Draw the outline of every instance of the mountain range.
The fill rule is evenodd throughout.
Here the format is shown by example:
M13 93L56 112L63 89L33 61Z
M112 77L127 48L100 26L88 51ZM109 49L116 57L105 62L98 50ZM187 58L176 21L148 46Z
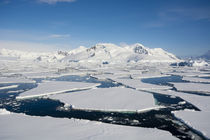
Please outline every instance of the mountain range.
M167 52L160 48L156 48L152 49L145 47L141 44L137 43L132 45L128 45L123 47L115 45L116 44L106 43L100 43L90 48L82 47L80 47L69 52L67 56L62 59L62 61L69 62L83 62L100 63L104 64L115 63L127 63L148 62L168 62L166 63L176 62L180 60L174 55L168 52Z
M155 48L151 49L146 47L141 44L137 43L132 45L120 46L114 44L108 43L99 43L90 48L85 48L87 47L82 46L76 49L72 50L68 52L64 51L60 51L52 53L42 53L28 52L12 50L4 49L0 49L0 55L3 56L15 57L18 59L28 59L36 61L43 61L54 62L56 61L68 63L74 62L83 63L105 64L116 64L137 63L152 63L156 62L161 63L170 63L179 62L180 60L174 55L160 48Z

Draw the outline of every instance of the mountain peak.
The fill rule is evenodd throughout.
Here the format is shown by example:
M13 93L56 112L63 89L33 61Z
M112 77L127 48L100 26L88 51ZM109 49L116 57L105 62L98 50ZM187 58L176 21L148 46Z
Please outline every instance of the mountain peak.
M141 44L139 43L135 43L137 44L131 45L131 47L135 53L142 54L149 54L149 53L148 49Z
M93 48L102 48L100 49L109 48L114 48L119 47L117 45L110 43L99 43L92 47Z
M77 51L74 50L74 53L70 53L72 54L64 59L65 61L74 62L88 62L100 64L103 64L103 62L115 64L124 64L132 62L138 63L136 62L170 62L176 62L180 60L174 56L174 55L163 50L158 48L154 49L150 49L146 47L145 48L142 44L138 43L131 45L127 45L124 47L119 46L111 43L98 43L92 47L87 49L82 48L76 49Z
M140 46L145 48L142 44L138 43L136 43L131 46L136 46L136 47Z

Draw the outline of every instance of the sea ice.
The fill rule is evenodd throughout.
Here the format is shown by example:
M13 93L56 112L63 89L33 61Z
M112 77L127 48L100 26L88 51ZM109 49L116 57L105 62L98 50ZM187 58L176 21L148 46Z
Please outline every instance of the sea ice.
M197 67L182 67L184 68L180 67L178 68L176 68L175 71L171 72L165 72L168 74L172 75L187 76L192 77L195 76L193 77L198 76L204 76L209 75L208 72L209 71L202 71L201 68Z
M121 79L117 78L119 79L112 79L115 81L119 83L121 83L130 87L132 87L138 90L142 90L153 89L169 89L172 87L166 86L155 85L153 84L144 83L139 79Z
M112 81L114 79L127 77L127 78L131 75L127 74L123 73L125 74L103 74L97 75L93 75L91 76L101 80L111 79Z
M195 129L200 131L206 136L210 139L210 112L208 111L209 112L201 111L175 111L174 113L176 117L180 118L182 120L189 125Z
M46 72L23 72L22 74L28 78L44 78L48 77L46 78L53 77L58 77L61 75L57 74L56 75L56 71L50 71L52 72L48 71Z
M45 96L55 94L67 92L72 91L80 90L84 89L88 89L96 87L96 86L100 84L91 83L73 82L55 81L44 81L44 82L39 84L38 87L22 93L16 98L18 99L22 99L34 97Z
M206 79L197 77L183 77L183 81L184 80L192 82L201 82L202 84L202 82L206 83L210 83L210 79Z
M43 117L28 116L21 114L17 114L13 113L8 115L0 115L0 127L1 125L0 134L0 138L5 140L9 140L13 139L18 140L29 140L46 139L55 140L62 139L85 140L89 139L94 140L102 139L105 140L114 140L118 139L123 140L129 140L127 139L137 140L141 139L146 140L176 140L177 138L171 135L169 132L151 128L132 127L108 124L91 121L72 119L61 118Z
M5 109L0 109L0 118L2 114L3 115L7 115L12 113L10 112ZM1 135L0 137L1 139Z
M157 107L154 100L153 95L148 93L126 88L114 87L116 88L103 88L93 89L86 91L84 91L76 92L68 94L62 94L50 96L50 98L55 99L57 99L64 103L73 105L75 108L90 109L111 110L140 110L144 109Z
M200 110L205 111L209 111L210 109L210 96L203 96L192 94L182 92L178 92L170 90L151 90L151 91L164 94L175 96L177 96L194 105L200 109Z
M171 89L171 87L167 86L163 86L151 84L145 83L142 82L141 79L130 79L130 75L122 75L124 76L120 75L106 74L101 74L103 75L96 75L92 76L95 77L99 79L110 79L114 81L130 87L134 88L138 90L156 89Z
M201 92L210 94L210 84L195 83L172 83L177 90L182 91L190 91Z
M9 86L6 86L0 87L0 90L8 89L17 88L19 86L17 85L13 85Z
M35 81L22 77L0 77L0 84L11 83L35 83Z

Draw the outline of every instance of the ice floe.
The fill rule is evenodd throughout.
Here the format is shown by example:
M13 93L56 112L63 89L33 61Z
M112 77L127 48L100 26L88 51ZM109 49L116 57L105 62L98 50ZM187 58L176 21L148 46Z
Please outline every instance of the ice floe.
M0 87L0 90L8 89L17 88L19 86L17 85L13 85L9 86L6 86Z
M168 89L172 88L168 86L163 86L151 84L145 83L142 82L141 79L129 79L132 78L128 75L124 75L124 77L120 76L122 77L118 76L109 74L104 74L102 75L96 75L92 76L95 77L99 79L110 79L114 81L122 84L129 87L134 88L138 90L156 89Z
M44 81L44 82L39 84L38 87L22 93L16 98L19 99L23 99L30 98L34 97L47 96L60 93L68 92L73 91L86 89L90 89L95 87L99 85L99 84L94 83L90 83L74 82L55 81L54 81Z
M11 83L36 83L34 82L36 81L32 80L22 77L0 77L0 84Z
M161 86L152 84L144 83L139 79L112 79L115 81L123 84L127 86L132 87L138 90L142 90L153 89L169 89L172 87L166 86Z
M45 72L25 72L22 74L28 78L44 78L55 77L59 77L60 75L56 73L58 71L50 71L52 72L49 71Z
M210 83L210 79L208 79L197 77L183 77L183 81L184 80L192 82L199 82Z
M172 83L177 90L182 91L191 91L200 92L208 94L210 94L210 84L195 83Z
M183 121L193 128L200 131L207 137L210 139L210 111L206 112L207 111L175 111L174 113L176 117L180 118Z
M106 140L114 140L118 139L123 140L129 140L127 139L137 140L141 139L148 140L176 140L177 138L171 135L169 132L151 128L145 128L135 127L123 126L101 123L91 121L72 119L61 118L41 117L28 116L21 114L17 114L13 114L0 116L0 122L1 128L0 130L1 138L5 140L13 139L18 140L26 140L31 139L29 140L46 139L54 140L63 139L86 140L88 139L95 140L101 139Z
M86 91L75 92L70 94L64 94L54 95L49 98L56 99L57 99L64 103L71 104L75 106L75 108L90 109L111 110L140 110L149 108L153 107L157 107L154 100L153 95L148 93L134 90L126 88L122 88L116 87L118 88L102 88L94 89Z
M10 112L5 109L0 109L0 115L7 115L12 113Z
M186 93L182 92L178 92L170 90L151 90L151 91L164 94L171 95L173 98L173 96L177 96L180 97L186 101L187 101L192 104L199 108L200 110L205 111L209 111L210 109L210 96L201 96L199 95Z

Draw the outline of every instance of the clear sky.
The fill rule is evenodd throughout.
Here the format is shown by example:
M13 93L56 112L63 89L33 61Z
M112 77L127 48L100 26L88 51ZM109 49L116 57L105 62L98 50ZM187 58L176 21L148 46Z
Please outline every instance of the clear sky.
M0 0L0 48L5 47L15 49L37 49L54 50L52 49L70 50L81 45L88 47L101 42L120 44L126 43L127 44L140 43L148 47L153 48L160 47L179 56L190 55L199 55L210 49L210 0Z

